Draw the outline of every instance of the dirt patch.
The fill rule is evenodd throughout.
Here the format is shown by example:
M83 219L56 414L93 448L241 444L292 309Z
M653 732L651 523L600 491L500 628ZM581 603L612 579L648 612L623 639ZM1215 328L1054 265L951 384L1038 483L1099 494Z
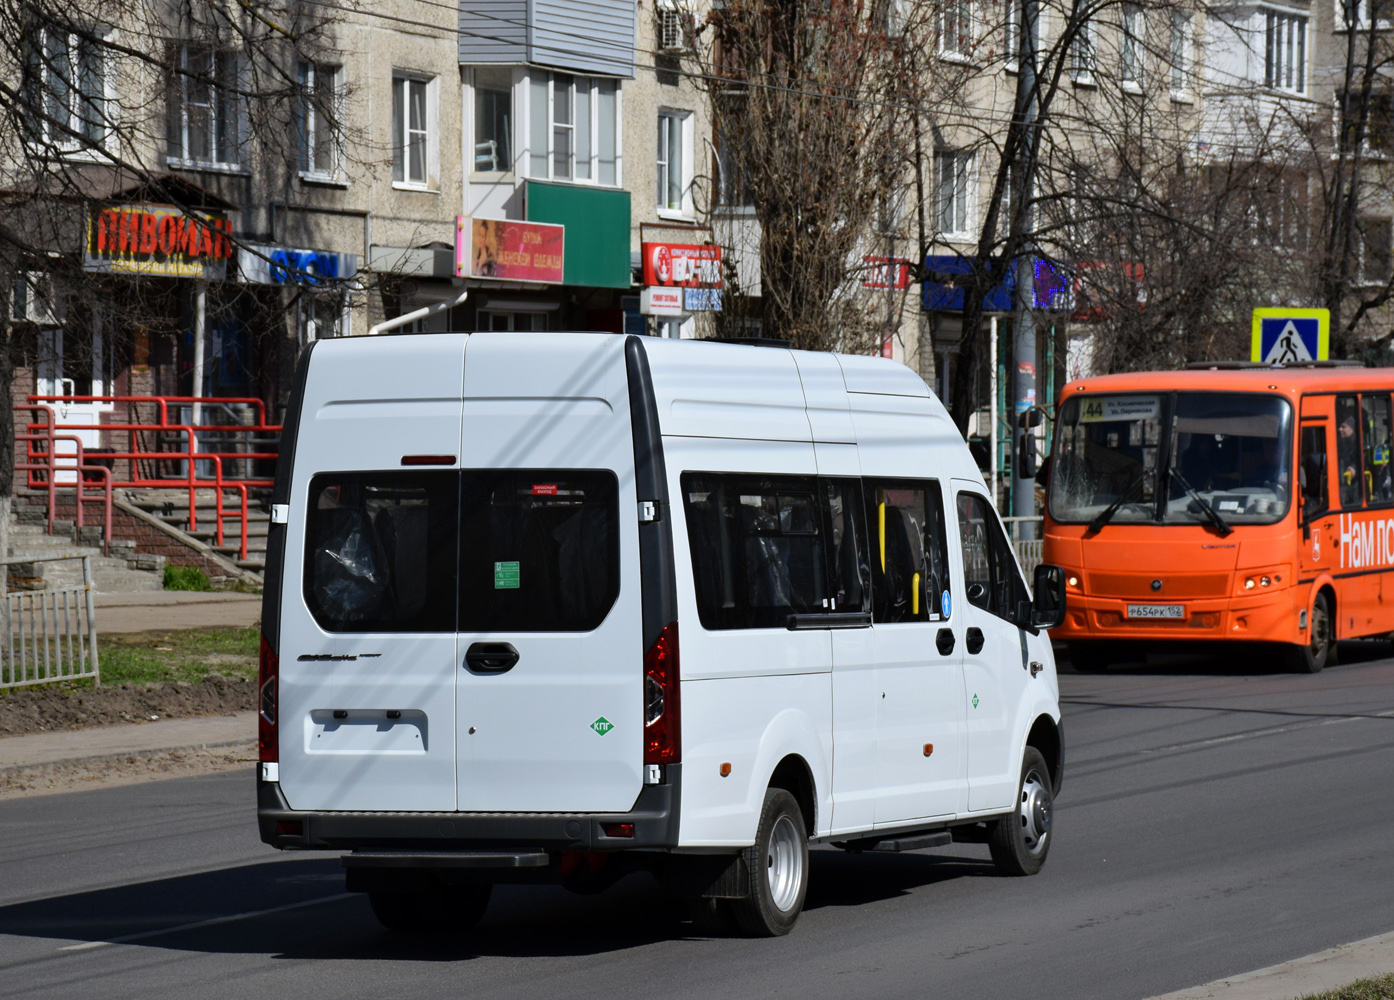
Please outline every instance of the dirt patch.
M0 799L74 791L97 787L123 785L168 778L182 777L245 769L250 779L256 758L255 743L239 743L226 746L196 747L114 755L0 770Z
M0 737L145 721L154 716L164 719L178 719L209 715L225 715L254 708L255 682L249 679L210 675L198 683L110 684L95 689L65 685L13 690L0 700Z

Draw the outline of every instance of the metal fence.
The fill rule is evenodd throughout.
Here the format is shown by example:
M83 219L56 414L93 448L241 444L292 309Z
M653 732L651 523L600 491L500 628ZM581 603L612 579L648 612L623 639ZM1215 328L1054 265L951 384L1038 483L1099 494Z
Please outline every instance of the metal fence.
M100 686L100 679L94 593L90 556L79 553L59 553L39 556L14 556L0 561L0 592L4 595L0 609L0 689L11 688L90 677ZM52 589L7 592L9 565L59 561L81 559L83 584Z
M1020 566L1028 581L1032 579L1036 567L1043 561L1042 552L1043 541L1040 537L1043 518L1039 516L1033 517L1005 517L1001 520L1006 524ZM1034 538L1022 538L1024 525L1035 525L1034 530L1029 532Z

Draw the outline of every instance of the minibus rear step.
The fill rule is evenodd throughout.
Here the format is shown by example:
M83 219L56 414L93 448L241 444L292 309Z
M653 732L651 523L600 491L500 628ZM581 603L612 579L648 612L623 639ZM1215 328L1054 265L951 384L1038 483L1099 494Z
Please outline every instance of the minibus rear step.
M844 849L855 852L897 853L946 846L953 842L952 834L947 830L940 830L925 833L909 834L876 839L868 838L834 844Z
M543 868L549 864L549 855L542 851L486 851L474 850L455 852L429 851L364 851L342 856L341 863L344 868Z

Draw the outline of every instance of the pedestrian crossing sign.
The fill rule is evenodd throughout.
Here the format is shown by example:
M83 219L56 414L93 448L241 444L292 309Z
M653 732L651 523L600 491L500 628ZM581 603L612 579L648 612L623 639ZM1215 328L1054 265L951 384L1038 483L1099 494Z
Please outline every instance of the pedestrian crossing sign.
M1252 311L1251 361L1269 364L1282 364L1329 359L1329 311L1324 309L1257 308Z

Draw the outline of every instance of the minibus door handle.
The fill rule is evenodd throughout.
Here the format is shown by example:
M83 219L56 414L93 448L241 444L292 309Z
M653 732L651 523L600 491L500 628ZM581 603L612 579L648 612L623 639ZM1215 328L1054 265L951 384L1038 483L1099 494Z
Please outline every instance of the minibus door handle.
M519 652L510 642L475 642L468 647L465 658L465 665L472 671L478 673L502 673L511 669L519 661Z
M978 627L968 627L966 635L966 647L969 653L975 655L979 653L983 647L985 641L983 632Z
M936 638L936 646L941 655L948 656L953 652L955 645L955 637L953 631L949 628L941 628L937 631Z

